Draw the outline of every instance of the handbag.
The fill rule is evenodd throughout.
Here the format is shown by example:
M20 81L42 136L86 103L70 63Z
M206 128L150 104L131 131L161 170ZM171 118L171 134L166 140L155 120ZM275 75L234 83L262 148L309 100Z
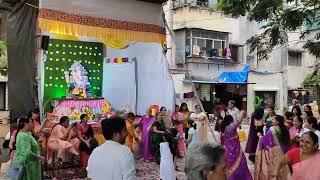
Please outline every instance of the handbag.
M11 179L12 180L21 180L23 176L24 171L24 167L23 165L13 164L11 163L8 169L7 174Z

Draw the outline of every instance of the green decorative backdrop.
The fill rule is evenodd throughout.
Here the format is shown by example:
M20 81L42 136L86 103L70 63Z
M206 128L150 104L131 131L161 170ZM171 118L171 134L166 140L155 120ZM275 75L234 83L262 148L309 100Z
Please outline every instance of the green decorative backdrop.
M64 72L69 71L72 64L76 61L80 62L82 66L86 69L88 73L88 77L91 87L91 96L102 97L102 89L103 67L103 44L101 43L74 41L59 40L55 39L50 39L48 51L46 52L47 54L46 62L44 64L45 75L44 86L44 97L43 102L45 103L53 99L58 99L66 95L66 91L68 86L65 80Z

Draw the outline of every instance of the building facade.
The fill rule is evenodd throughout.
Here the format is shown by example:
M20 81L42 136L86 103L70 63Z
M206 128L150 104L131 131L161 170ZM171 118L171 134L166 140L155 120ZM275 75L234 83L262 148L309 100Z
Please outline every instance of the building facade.
M177 1L168 1L164 11L171 13L166 13L167 22L173 33L174 38L169 35L167 39L168 47L167 55L172 69L177 94L191 92L193 87L189 81L193 81L205 110L211 113L221 104L226 104L228 100L232 99L236 100L238 108L247 109L247 83L228 83L220 82L216 80L219 75L224 72L232 72L241 71L246 66L247 50L246 40L256 33L258 29L256 23L250 22L245 17L233 18L223 15L222 13L213 11L216 1L205 1L179 0ZM193 98L183 99L179 98L176 103L187 102L192 110L198 102ZM178 71L182 69L186 72Z
M247 20L245 17L233 18L214 11L216 0L177 0L175 1L168 1L164 8L168 25L172 32L167 37L167 55L171 66L177 94L189 92L193 91L193 87L188 81L193 81L205 110L211 112L221 106L226 105L228 99L235 99L239 108L247 110L250 114L254 109L254 103L257 98L261 98L264 104L272 104L278 113L282 113L285 107L290 104L291 100L295 98L300 100L302 104L309 103L316 99L311 95L317 93L312 89L303 87L303 82L305 78L313 69L317 59L302 48L303 44L299 40L299 34L295 32L289 33L289 43L285 46L275 48L268 60L261 60L257 59L257 54L249 52L249 45L246 41L255 34L260 33L261 24ZM222 83L216 80L219 75L224 72L234 72L241 71L246 65L250 65L251 70L245 83ZM191 109L198 103L194 98L184 99L179 98L176 103L187 102ZM229 54L226 51L228 48Z

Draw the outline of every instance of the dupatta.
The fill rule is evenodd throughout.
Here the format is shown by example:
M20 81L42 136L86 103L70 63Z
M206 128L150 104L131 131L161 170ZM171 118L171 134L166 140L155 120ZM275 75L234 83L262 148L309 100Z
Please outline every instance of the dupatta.
M280 162L283 157L285 152L286 152L287 148L286 146L281 146L279 142L279 140L277 136L277 131L272 126L263 137L260 137L257 150L255 160L256 158L255 164L254 179L257 180L272 180L271 172L272 172L274 167ZM279 176L273 179L282 180L288 180L290 177L290 171L288 165L284 166L284 168L283 166L278 175Z
M320 171L316 170L320 167L320 155L318 152L317 154L310 158L300 162L293 165L293 173L291 179L292 180L319 180L320 178Z

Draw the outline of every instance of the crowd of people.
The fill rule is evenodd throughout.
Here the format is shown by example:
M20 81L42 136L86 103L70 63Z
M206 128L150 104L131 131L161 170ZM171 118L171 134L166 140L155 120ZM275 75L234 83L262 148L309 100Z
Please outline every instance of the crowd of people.
M293 100L291 106L287 109L291 111L285 112L283 116L276 114L273 107L269 105L265 107L257 107L251 117L251 121L249 135L245 152L249 154L249 160L253 162L255 166L254 171L254 179L263 180L274 179L283 180L290 179L297 180L302 179L307 180L320 179L320 173L315 171L307 167L313 167L318 165L317 159L319 154L318 154L320 135L319 127L319 122L317 118L313 116L311 105L305 105L302 111L300 106L297 105L297 101Z
M63 164L68 153L73 161L80 156L81 163L87 170L89 179L121 179L130 180L136 179L136 160L143 159L146 163L155 162L160 166L160 180L173 180L177 179L176 171L184 171L189 180L253 180L267 180L272 179L285 180L289 179L298 180L302 178L306 180L320 179L320 173L310 168L319 165L320 156L318 152L320 139L319 123L318 119L314 117L310 106L306 105L303 109L295 105L288 108L289 112L285 112L283 116L277 114L271 105L257 107L251 115L250 128L246 148L243 150L240 144L238 130L242 123L247 117L246 113L235 107L236 102L230 99L227 109L221 111L215 124L215 134L208 134L209 123L207 114L203 113L200 105L195 106L195 112L190 112L186 103L177 105L173 114L169 115L166 107L161 107L159 112L153 115L151 109L147 109L146 114L140 117L135 116L132 112L128 113L123 117L114 116L101 121L101 129L106 142L99 146L94 134L93 129L88 123L88 116L84 114L80 118L82 122L69 125L69 117L61 117L60 122L54 125L48 134L44 124L39 122L39 110L32 110L27 118L18 118L18 128L12 132L9 145L12 164L9 174L18 176L22 179L31 180L41 179L41 161L46 161L49 165L55 162ZM245 153L249 155L248 159L254 163L254 172L250 172ZM208 143L210 135L218 136L215 142ZM41 154L39 144L46 149L46 155ZM179 167L177 161L185 161L183 168Z

